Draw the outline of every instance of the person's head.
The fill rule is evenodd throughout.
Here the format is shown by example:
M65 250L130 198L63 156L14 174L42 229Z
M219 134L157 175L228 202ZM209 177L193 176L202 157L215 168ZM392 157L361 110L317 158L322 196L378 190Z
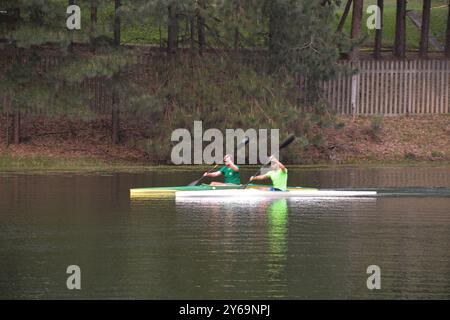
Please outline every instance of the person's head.
M223 159L225 164L227 164L231 162L232 162L232 158L230 154L226 154L224 157L224 159Z
M271 169L276 171L277 170L279 169L279 166L277 162L273 161L271 161Z

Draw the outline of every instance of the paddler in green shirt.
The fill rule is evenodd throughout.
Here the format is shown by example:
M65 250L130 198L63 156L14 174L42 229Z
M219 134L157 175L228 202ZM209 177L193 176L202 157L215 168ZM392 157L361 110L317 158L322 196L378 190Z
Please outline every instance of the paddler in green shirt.
M232 157L227 154L224 159L225 166L221 167L218 171L210 173L205 173L203 177L210 177L214 178L223 175L224 177L224 183L217 182L213 182L209 185L214 186L221 186L236 185L240 185L240 178L239 167L233 163Z
M271 168L272 170L263 175L256 176L250 177L250 181L260 180L264 180L270 178L272 182L272 188L268 189L271 191L286 191L287 189L288 170L278 159L271 155L270 161L271 159Z

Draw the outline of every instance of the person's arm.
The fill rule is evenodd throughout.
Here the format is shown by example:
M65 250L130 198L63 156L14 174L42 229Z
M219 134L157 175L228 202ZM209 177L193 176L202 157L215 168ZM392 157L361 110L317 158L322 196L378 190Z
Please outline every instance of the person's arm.
M232 170L236 172L240 171L239 170L239 168L232 162L230 162L229 165Z
M222 175L222 172L221 171L218 171L210 173L205 172L204 177L218 177Z
M225 165L230 167L233 171L238 172L239 170L239 169L234 163L230 155L226 155L225 158Z
M286 167L275 157L273 156L269 159L272 161L276 163L277 163L277 164L282 171L283 172L285 173L286 171Z
M266 175L260 175L258 176L252 176L250 179L250 181L257 181L269 179L268 178Z

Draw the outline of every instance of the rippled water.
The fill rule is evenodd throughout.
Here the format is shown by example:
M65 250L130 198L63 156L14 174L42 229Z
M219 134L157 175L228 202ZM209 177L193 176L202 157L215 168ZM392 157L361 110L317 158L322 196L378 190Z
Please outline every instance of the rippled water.
M177 202L173 199L154 199L150 201L129 201L128 190L133 187L181 185L197 178L198 171L164 171L141 174L7 174L0 175L0 298L169 298L174 299L298 298L302 299L321 298L450 298L450 168L350 168L302 170L291 168L289 184L326 188L361 189L377 189L382 196L374 198L263 200L255 201L189 201ZM73 264L81 266L82 288L79 292L66 289L66 267ZM366 285L368 265L378 265L381 269L381 290L369 291Z

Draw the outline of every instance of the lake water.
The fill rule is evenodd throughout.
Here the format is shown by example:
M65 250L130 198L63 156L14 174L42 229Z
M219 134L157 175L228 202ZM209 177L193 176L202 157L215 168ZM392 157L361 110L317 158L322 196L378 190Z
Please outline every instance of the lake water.
M63 299L98 298L179 299L305 299L450 298L450 168L440 167L396 168L356 168L290 169L289 184L325 188L380 190L381 196L374 198L322 199L296 199L269 201L211 201L177 202L173 199L134 201L129 200L129 189L135 187L183 185L197 178L200 172L179 170L141 173L87 174L0 174L0 298ZM81 290L68 290L66 269L70 264L81 267ZM381 268L381 289L372 291L367 288L367 268L372 264Z

